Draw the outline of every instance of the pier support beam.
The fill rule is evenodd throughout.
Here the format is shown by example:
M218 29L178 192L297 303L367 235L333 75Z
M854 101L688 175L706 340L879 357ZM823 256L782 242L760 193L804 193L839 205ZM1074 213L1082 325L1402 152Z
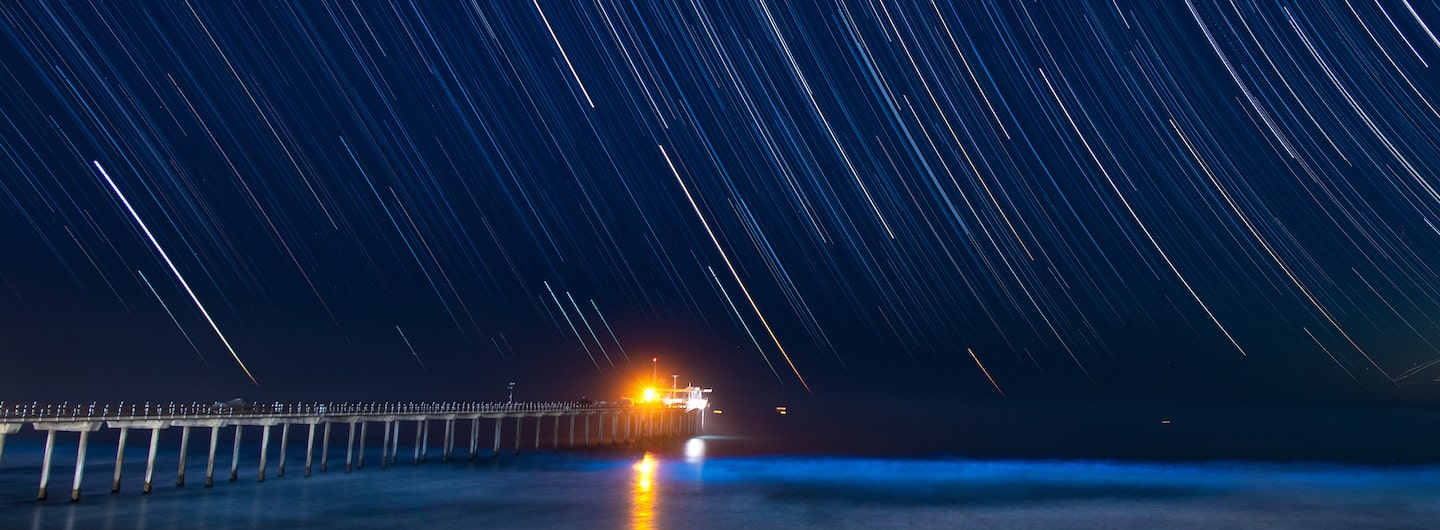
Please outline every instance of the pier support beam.
M424 429L422 424L426 422L423 420L417 421L416 425L414 449L413 465L418 465L421 461L421 448Z
M401 421L397 420L393 422L394 433L391 439L391 449L390 453L391 459L390 464L393 465L396 463L398 456L398 450L401 426Z
M597 445L602 447L605 445L604 432L604 416L602 413L597 419Z
M420 456L420 462L425 462L428 458L428 449L429 427L430 423L428 418L422 423L421 451Z
M367 427L369 422L362 421L360 424L360 431L357 456L357 461L356 465L357 469L363 469L364 465L365 449L365 440L367 432Z
M473 461L477 458L479 427L479 417L471 418L471 430L469 452L469 459Z
M356 422L352 421L348 423L347 434L347 444L345 468L345 473L352 473L352 463L356 430Z
M186 463L190 431L191 426L183 426L180 447L179 458L177 468L177 474L176 487L184 487ZM116 488L118 488L118 476L117 480Z
M34 429L47 431L46 445L43 458L41 477L37 500L42 501L46 500L48 495L48 484L56 434L56 431L79 432L80 436L74 481L72 488L72 500L78 500L80 484L82 478L85 454L88 444L88 434L97 430L104 424L99 421L55 422L36 422L32 424Z
M328 421L324 423L322 439L322 447L320 469L322 473L328 471L328 445L330 438L332 424Z
M570 415L569 420L569 447L573 450L575 446L575 423L576 415Z
M389 450L391 431L391 422L388 420L383 423L382 447L381 466L382 469L388 468Z
M558 451L558 444L560 428L560 415L554 415L554 420L552 444L552 451Z
M619 423L620 417L618 413L612 415L612 445L618 445L621 441L620 436Z
M243 430L243 426L236 424L234 431L234 441L232 453L230 476L229 481L234 483L238 478L238 460ZM149 481L147 476L147 494Z
M289 423L282 424L279 458L276 477L282 477L285 475L286 461L286 457L288 442L288 433L290 425Z
M584 421L584 447L589 447L590 443L590 419L591 415L587 414Z
M56 431L52 429L48 431L47 436L46 443L43 455L41 476L37 500L44 501L47 499L47 490Z
M120 489L124 452L128 431L128 427L120 427L119 439L117 445L117 451L111 493L117 493Z
M316 424L311 423L308 430L307 445L303 477L309 477L312 473L312 465L313 449L315 434Z
M259 461L257 478L257 482L264 482L266 478L267 463L268 445L270 438L270 433L271 425L262 425L262 436L261 451L259 457Z
M151 436L148 453L145 477L142 493L147 495L151 493L153 485L153 478L154 464L157 452L159 432L160 428L151 428Z
M445 421L445 427L444 436L442 442L442 461L448 462L452 459L453 453L453 442L454 418L447 418Z
M89 431L81 431L77 452L76 464L72 486L71 502L80 500L81 485L88 442Z
M206 474L205 487L209 488L213 486L213 481L215 457L217 447L219 426L211 426L209 445L207 469Z
M522 429L524 415L516 416L516 430L515 449L514 454L519 456L520 452L521 443L523 436Z
M495 424L494 443L492 453L492 458L497 458L499 454L501 442L501 432L503 421L503 416L496 418Z
M535 439L534 448L538 453L540 446L540 441L541 427L543 422L542 417L537 417L535 424Z

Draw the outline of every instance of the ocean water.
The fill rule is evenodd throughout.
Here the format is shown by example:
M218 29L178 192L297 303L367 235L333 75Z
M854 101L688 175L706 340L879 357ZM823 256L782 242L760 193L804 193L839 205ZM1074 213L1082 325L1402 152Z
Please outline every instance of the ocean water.
M269 480L257 484L254 447L242 455L238 482L228 482L229 446L222 436L215 488L203 489L204 445L191 448L186 487L174 488L176 453L161 451L153 495L141 496L146 444L138 435L128 446L121 494L108 493L115 455L113 441L91 445L81 502L68 502L74 459L74 434L58 443L48 502L35 502L41 448L35 437L11 437L0 462L0 528L132 529L207 528L713 528L730 530L767 528L1435 528L1440 520L1440 467L1421 464L1397 465L1217 461L1163 462L1068 459L980 459L949 456L819 456L754 454L754 440L736 436L710 436L584 451L542 451L467 461L460 441L456 461L441 463L433 446L427 463L415 466L404 441L399 464L383 470L378 467L378 443L368 451L366 468L343 473L344 448L332 448L329 472L301 478L303 445L292 446L285 477L276 478L272 453Z

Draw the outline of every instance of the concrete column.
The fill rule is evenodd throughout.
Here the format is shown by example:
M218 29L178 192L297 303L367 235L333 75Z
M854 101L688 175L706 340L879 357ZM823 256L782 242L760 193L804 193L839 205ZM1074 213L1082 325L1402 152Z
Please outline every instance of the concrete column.
M576 415L570 415L569 420L569 443L570 449L574 450L575 444L575 423Z
M208 457L207 469L206 473L205 488L213 487L213 478L215 457L217 446L219 426L217 425L211 427L210 439Z
M271 425L262 425L262 438L261 451L259 457L259 464L257 478L257 482L264 482L266 477L268 447Z
M81 486L88 441L89 431L81 431L78 447L76 463L72 487L71 501L74 502L80 499Z
M322 439L322 447L320 469L321 472L326 472L328 469L328 444L330 439L331 427L332 427L331 423L327 421L324 424Z
M524 415L516 416L516 429L515 450L514 454L519 456L520 452L521 442L523 437L521 433Z
M117 444L117 452L111 493L117 493L120 489L124 452L128 430L128 427L120 427L119 440Z
M312 473L312 465L313 449L316 425L311 423L308 430L307 446L304 469L304 477L309 477Z
M364 465L365 447L365 440L367 432L367 427L369 422L362 421L360 424L360 431L358 447L357 462L356 468L363 469Z
M48 430L45 449L43 455L42 470L37 500L42 501L47 500L47 490L54 443L56 435L56 430Z
M151 437L147 460L145 479L142 493L148 495L152 489L154 464L157 452L159 428L151 429Z
M184 485L186 464L186 458L188 450L188 440L190 432L190 426L182 426L182 439L181 439L176 487L181 487ZM118 488L118 479L117 486Z
M447 460L453 460L455 448L456 428L456 420L453 418L447 420L447 444Z
M398 448L402 421L396 419L393 423L394 432L391 441L390 464L394 465L398 458Z
M558 445L560 422L560 415L557 414L554 418L553 434L552 441L552 451L558 450Z
M479 418L477 417L471 419L471 427L470 444L469 459L474 461L477 457L479 426Z
M348 424L347 435L347 445L345 469L345 473L350 473L352 470L352 461L354 449L354 445L356 430L356 423L353 421Z
M401 427L401 421L397 420L393 422L394 433L391 439L390 464L394 465L398 458L398 449Z
M495 424L494 443L492 454L492 458L498 457L501 443L501 430L503 422L503 416L496 418Z
M420 461L421 462L428 460L428 445L429 423L428 418L423 422L422 430Z
M634 413L630 412L631 413L624 413L625 421L625 440L627 444L634 441L633 433Z
M543 422L541 417L537 417L535 424L535 444L534 449L538 452L540 445L540 441L541 427Z
M384 469L388 466L389 450L391 430L391 422L388 420L382 423L383 428L382 443L381 468Z
M619 418L619 413L612 415L612 445L618 445L620 441Z
M597 419L597 445L602 447L605 445L604 436L604 416L602 413Z
M584 422L584 431L585 435L584 440L584 446L589 448L590 442L590 415L586 414Z
M238 478L238 460L243 430L243 425L235 425L230 475L229 482L235 482ZM148 484L148 476L147 481Z
M413 465L418 465L421 461L421 447L424 429L422 425L423 420L417 422L415 434Z
M283 477L285 473L286 463L286 457L288 442L288 432L290 424L285 422L282 426L279 459L277 471L277 477Z
M454 419L445 419L445 429L442 441L442 461L449 461L452 456L452 450Z

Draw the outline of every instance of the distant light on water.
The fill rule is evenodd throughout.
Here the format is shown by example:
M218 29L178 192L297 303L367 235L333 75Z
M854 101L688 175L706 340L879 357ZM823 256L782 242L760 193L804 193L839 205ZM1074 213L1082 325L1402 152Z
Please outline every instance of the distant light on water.
M706 447L703 438L696 437L688 440L684 447L684 456L687 463L697 463L704 460Z

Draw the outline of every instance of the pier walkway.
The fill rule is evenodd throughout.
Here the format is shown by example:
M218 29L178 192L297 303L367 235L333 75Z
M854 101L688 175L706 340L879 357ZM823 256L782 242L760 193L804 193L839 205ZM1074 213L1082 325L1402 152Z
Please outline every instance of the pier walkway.
M510 403L450 402L446 403L229 403L9 404L0 402L0 473L4 473L3 454L6 435L17 434L25 425L46 435L37 499L46 501L52 461L59 432L79 434L70 500L79 501L90 434L105 428L119 431L111 493L119 492L126 444L132 430L148 431L148 453L142 494L151 493L161 431L175 427L180 431L176 486L185 486L191 428L209 428L205 486L213 486L217 449L222 429L230 429L233 439L229 480L237 481L243 431L259 430L258 482L267 480L267 460L272 454L272 427L279 427L276 477L285 475L292 425L305 427L304 477L311 476L318 430L320 434L319 471L327 472L333 427L345 426L345 473L364 466L367 430L380 429L381 446L380 467L396 465L404 429L413 432L413 464L418 464L428 459L431 424L444 425L439 442L442 460L453 460L458 430L468 429L468 459L476 459L479 453L482 423L493 423L494 434L490 457L500 456L503 425L513 418L515 455L521 452L526 423L533 423L533 449L542 448L542 427L550 418L550 449L560 450L562 430L567 434L569 449L575 449L577 440L590 447L593 425L596 444L601 445L609 445L659 438L698 434L703 427L705 404L697 406L665 406L657 403L639 404L572 403L568 402Z

